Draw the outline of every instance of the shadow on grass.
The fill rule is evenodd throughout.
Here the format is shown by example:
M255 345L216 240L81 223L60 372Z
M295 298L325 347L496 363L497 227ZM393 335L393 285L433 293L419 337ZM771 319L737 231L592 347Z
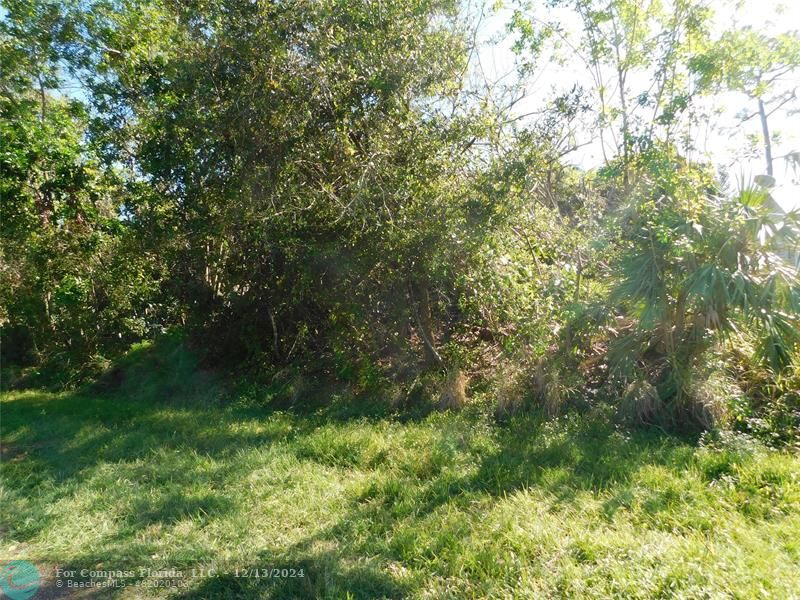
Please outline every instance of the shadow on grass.
M571 501L581 491L607 491L614 494L602 509L609 520L620 506L626 506L625 495L631 493L627 486L632 476L644 466L655 465L679 471L691 461L691 448L657 432L641 432L626 439L608 423L591 425L575 420L562 426L564 433L549 441L547 424L536 417L526 417L496 431L499 446L496 452L485 454L472 474L460 477L445 470L431 470L423 477L394 473L386 480L376 474L376 482L351 499L344 514L330 527L300 541L276 555L264 555L247 567L251 569L285 567L304 570L306 578L242 579L229 574L204 581L181 598L407 598L423 581L398 577L389 565L422 565L444 579L449 576L447 569L432 565L457 561L463 545L474 535L475 524L466 517L479 505L488 506L516 492L532 488L546 492L551 499L551 510ZM433 532L429 520L453 511L466 516L453 522L438 521ZM646 505L645 510L659 511L662 507ZM439 442L447 448L453 448L444 437ZM422 542L415 531L427 531Z
M310 534L276 554L261 553L257 560L238 568L303 570L304 577L240 578L229 572L201 581L181 598L403 598L425 582L397 574L389 565L426 565L449 553L454 555L475 529L468 520L430 525L429 519L443 508L474 515L476 504L488 506L518 491L534 488L545 493L554 510L584 492L608 492L603 511L607 519L631 502L630 479L645 466L660 466L677 473L691 463L694 449L682 441L653 431L625 432L617 430L609 419L566 417L555 423L527 414L498 427L481 415L438 417L424 441L430 445L409 452L406 459L393 456L394 447L371 455L349 447L331 448L314 437L320 428L335 427L329 435L347 440L345 426L362 422L366 430L389 418L400 427L425 422L427 408L404 415L391 414L385 403L344 397L326 404L318 399L305 406L278 403L262 408L221 404L221 384L210 374L201 372L177 345L156 351L144 348L100 385L60 395L30 392L3 403L3 445L22 459L3 465L10 497L9 512L24 506L28 514L4 514L6 535L33 544L62 517L49 507L90 487L98 492L87 511L105 510L106 490L132 482L150 489L149 495L132 499L120 512L116 525L91 552L66 557L69 563L91 568L98 564L122 568L152 554L152 541L147 536L174 532L187 519L209 524L226 518L247 503L225 491L229 482L246 478L254 468L238 455L278 444L296 460L314 462L331 469L352 469L366 474L367 482L347 495L334 524ZM214 549L200 548L178 560L187 566L214 561ZM643 509L656 512L672 499L658 497ZM27 497L46 493L47 501L27 503ZM426 541L417 541L415 531L427 528ZM469 468L452 468L465 461ZM55 562L65 557L46 557Z
M192 587L177 597L184 600L196 599L251 598L283 600L315 598L342 598L370 600L407 598L413 591L412 586L387 573L379 558L358 560L353 557L344 557L341 552L330 550L307 550L304 554L294 551L289 559L266 555L258 561L239 570L238 575L235 569L221 575L201 580L200 584ZM262 577L253 576L258 570L262 570Z

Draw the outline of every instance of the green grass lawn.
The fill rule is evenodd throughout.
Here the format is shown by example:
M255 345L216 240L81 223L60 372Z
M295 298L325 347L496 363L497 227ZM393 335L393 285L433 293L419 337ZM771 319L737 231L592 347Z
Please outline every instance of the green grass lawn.
M2 395L2 513L0 557L74 568L111 569L216 568L217 576L186 579L188 587L171 591L126 587L104 592L123 599L145 595L191 598L391 598L580 597L791 598L800 595L800 458L747 443L704 445L651 431L627 432L599 415L566 417L549 423L529 414L498 425L478 404L458 414L360 415L337 404L303 412L209 402L214 378L195 375L192 384L145 383L134 371L121 392L13 392ZM302 569L304 577L255 579L235 576L235 569Z

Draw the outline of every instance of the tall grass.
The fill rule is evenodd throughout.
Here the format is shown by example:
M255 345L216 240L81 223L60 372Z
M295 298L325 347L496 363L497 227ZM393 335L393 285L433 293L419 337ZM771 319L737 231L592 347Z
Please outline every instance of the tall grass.
M680 440L649 429L631 433L617 428L601 409L588 420L568 415L549 421L536 414L515 415L498 424L491 415L491 401L473 397L461 413L377 414L361 410L344 396L312 409L256 403L221 402L227 391L210 375L197 370L179 344L162 349L143 348L104 386L71 393L15 392L2 395L2 496L0 557L29 559L51 567L183 569L217 567L216 577L191 579L176 595L185 598L298 598L675 597L790 598L800 587L800 457L765 449L756 441L735 435ZM302 568L305 577L256 580L234 576L234 568ZM116 598L137 598L137 588L113 589Z

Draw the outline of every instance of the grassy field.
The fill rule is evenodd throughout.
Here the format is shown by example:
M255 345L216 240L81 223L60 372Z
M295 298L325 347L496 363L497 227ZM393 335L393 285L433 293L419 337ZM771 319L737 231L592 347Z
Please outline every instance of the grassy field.
M74 393L8 392L2 396L3 489L0 557L68 568L138 570L124 587L104 590L102 597L257 598L502 598L506 597L737 598L791 598L800 595L800 457L767 450L740 438L706 445L651 431L628 432L616 427L599 411L590 418L573 416L547 422L531 414L497 424L479 401L462 413L364 414L331 391L329 402L314 409L255 407L252 394L226 403L215 401L218 385L213 376L198 371L179 354L163 363L130 368L114 390L88 389ZM139 568L195 570L214 567L214 577L183 577L184 587L170 590L141 588L152 578L137 573ZM302 571L303 577L268 578L240 577L253 568ZM57 597L57 590L45 588L43 597Z

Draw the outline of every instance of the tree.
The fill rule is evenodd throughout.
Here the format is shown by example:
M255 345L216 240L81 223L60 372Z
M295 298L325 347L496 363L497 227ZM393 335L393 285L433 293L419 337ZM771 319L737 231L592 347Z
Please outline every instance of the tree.
M582 63L591 82L596 125L605 162L619 167L626 187L630 182L631 171L629 167L638 151L657 141L669 144L682 143L676 135L690 110L693 91L689 85L686 61L693 49L707 37L711 11L702 3L692 0L654 1L642 2L627 0L555 0L551 5L572 10L582 25L581 38L573 40L564 24L537 17L530 7L516 13L513 25L520 38L518 49L524 51L532 46L538 52L547 38L551 39L557 48L568 49L568 55Z
M54 3L10 3L0 26L3 41L0 56L4 76L0 99L0 239L2 243L0 277L0 325L3 331L3 358L17 364L54 364L61 384L71 379L92 357L102 363L102 354L119 350L152 330L154 317L152 293L156 287L146 257L139 253L128 223L120 218L119 204L128 194L119 172L103 164L88 138L89 114L84 103L52 92L61 85L62 46L70 41L70 22Z
M758 115L761 125L766 172L771 178L774 174L774 161L768 117L797 99L797 88L787 88L787 83L791 81L790 75L800 67L800 38L795 34L782 34L772 38L749 28L725 32L717 41L708 43L704 49L691 58L689 64L699 83L701 89L707 92L724 89L743 93L758 107L754 113L745 116L744 121Z
M438 362L436 312L446 317L453 302L454 269L461 264L468 215L463 175L469 171L469 140L481 134L482 125L468 114L446 110L459 91L467 54L463 28L455 21L458 5L450 0L391 1L378 3L331 0L317 3L208 2L200 6L166 2L130 2L121 7L99 3L83 16L89 34L76 58L88 77L94 103L106 125L96 133L121 163L130 160L154 192L134 199L126 208L132 219L156 241L171 275L167 284L183 305L187 321L216 335L219 353L233 360L267 351L276 363L286 363L305 350L327 352L365 347L379 349L409 329L403 325L411 318L430 360Z

